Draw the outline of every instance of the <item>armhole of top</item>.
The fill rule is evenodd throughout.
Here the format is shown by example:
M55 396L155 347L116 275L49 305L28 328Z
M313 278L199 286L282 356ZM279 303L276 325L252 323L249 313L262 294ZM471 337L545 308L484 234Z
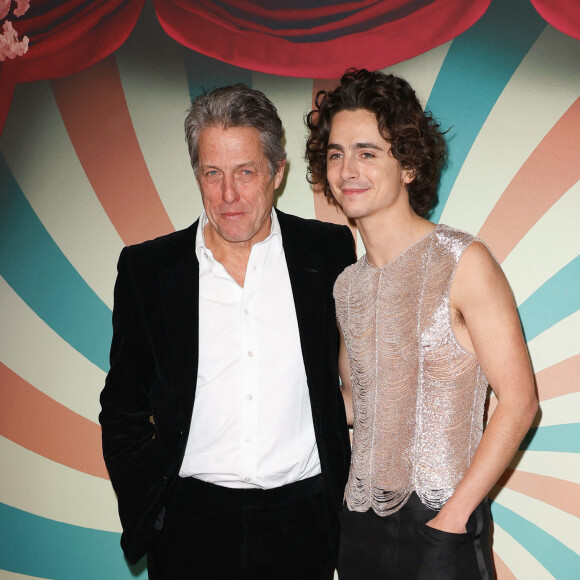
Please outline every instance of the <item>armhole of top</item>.
M497 260L486 243L481 239L472 236L472 239L467 242L462 249L460 254L457 259L451 276L446 289L446 295L448 303L448 319L450 332L457 347L461 349L461 351L473 357L477 357L476 353L466 349L458 340L453 328L451 313L451 297L450 299L452 285L454 280L457 269L462 258L466 250L475 242L481 242L488 251L494 260L497 262Z

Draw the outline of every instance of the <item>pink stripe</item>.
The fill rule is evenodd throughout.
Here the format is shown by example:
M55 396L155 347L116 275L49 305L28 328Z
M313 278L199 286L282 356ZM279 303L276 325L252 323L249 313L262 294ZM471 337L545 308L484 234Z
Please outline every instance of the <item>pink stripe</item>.
M573 482L563 480L548 476L531 473L515 470L507 469L498 482L498 485L510 489L541 501L577 517L580 517L580 485Z
M580 355L575 355L541 371L536 374L536 380L538 391L540 401L547 400L556 397L580 391Z
M111 56L79 73L51 81L51 85L63 120L79 159L96 194L114 226L125 243L132 244L174 231L173 226L159 197L142 154L131 120L115 58Z
M515 576L494 550L492 553L494 566L496 573L496 580L517 580L516 576Z
M49 397L28 383L0 362L0 435L46 458L74 469L104 479L108 479L108 474L102 457L101 436L100 426L77 414Z
M553 127L525 162L487 218L478 235L488 243L501 263L516 245L548 209L580 179L580 152L578 137L580 133L580 97L567 111Z

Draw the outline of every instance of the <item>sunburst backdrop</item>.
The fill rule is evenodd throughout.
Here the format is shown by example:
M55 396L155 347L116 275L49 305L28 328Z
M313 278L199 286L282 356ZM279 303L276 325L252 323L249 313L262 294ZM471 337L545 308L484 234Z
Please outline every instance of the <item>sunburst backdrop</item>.
M188 226L202 210L181 127L191 96L218 85L242 82L264 91L277 105L286 130L289 172L277 204L280 209L306 217L342 222L343 217L305 182L303 119L317 90L337 82L271 76L233 67L185 49L164 34L149 6L128 41L111 57L72 77L17 86L0 145L0 464L0 578L99 579L119 580L145 576L142 563L131 569L122 558L116 501L101 457L98 398L107 371L116 259L123 246ZM580 42L553 29L530 8L518 11L517 20L496 12L492 7L476 25L449 43L386 70L407 78L448 132L451 158L443 178L433 219L480 235L497 255L513 287L536 375L542 410L510 468L493 492L494 556L499 580L574 580L580 577L580 72Z

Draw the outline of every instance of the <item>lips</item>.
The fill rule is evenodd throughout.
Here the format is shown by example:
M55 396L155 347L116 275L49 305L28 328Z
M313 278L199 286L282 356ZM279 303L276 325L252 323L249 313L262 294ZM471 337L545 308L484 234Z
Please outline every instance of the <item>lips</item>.
M220 213L220 215L223 219L230 220L235 220L240 218L244 216L245 212L240 211L236 212L231 211L229 212Z
M339 188L342 194L346 196L353 196L361 194L366 192L370 188L370 184L357 183L353 181L339 183Z
M342 189L341 187L341 191L344 196L355 196L366 192L368 188L356 188Z

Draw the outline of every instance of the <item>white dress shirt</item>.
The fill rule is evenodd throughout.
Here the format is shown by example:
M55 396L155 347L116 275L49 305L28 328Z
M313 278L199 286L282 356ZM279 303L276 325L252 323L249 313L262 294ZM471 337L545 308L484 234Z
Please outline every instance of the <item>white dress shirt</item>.
M203 233L208 221L204 211L200 218L196 239L196 253L199 263L199 362L195 400L186 451L180 472L181 477L192 476L205 481L228 487L247 488L273 488L321 473L315 438L311 408L292 291L282 243L282 235L276 215L273 209L271 233L265 240L252 246L243 287L239 286L206 246Z

